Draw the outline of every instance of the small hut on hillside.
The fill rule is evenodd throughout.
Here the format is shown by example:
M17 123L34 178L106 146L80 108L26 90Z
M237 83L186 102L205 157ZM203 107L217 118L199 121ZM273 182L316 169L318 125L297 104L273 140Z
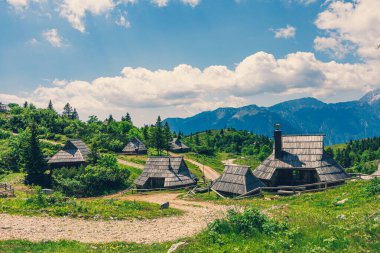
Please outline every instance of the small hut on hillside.
M190 150L190 148L181 142L181 140L177 138L174 138L171 143L170 147L170 151L171 151L175 153L182 153L189 152Z
M342 167L324 151L324 135L282 135L279 125L276 125L277 128L274 133L274 148L273 153L254 170L253 174L263 182L270 186L288 186L310 184L320 182L333 182L345 179L349 177Z
M56 168L63 167L67 166L68 167L78 166L87 164L88 156L90 154L90 150L86 144L80 140L68 140L63 148L52 157L49 159L48 164L52 167Z
M189 186L196 185L196 182L190 172L183 158L184 157L149 157L142 173L135 181L136 187L142 189L148 189L171 188L179 188Z
M8 112L10 110L8 106L9 105L3 104L1 101L0 104L0 112L3 113Z
M127 144L124 148L122 152L127 155L134 155L143 154L147 154L147 150L146 146L138 139L139 138L133 137Z
M226 165L223 173L215 182L212 186L212 189L218 192L223 195L240 195L248 193L257 188L265 186L259 179L254 176L249 166L233 165Z

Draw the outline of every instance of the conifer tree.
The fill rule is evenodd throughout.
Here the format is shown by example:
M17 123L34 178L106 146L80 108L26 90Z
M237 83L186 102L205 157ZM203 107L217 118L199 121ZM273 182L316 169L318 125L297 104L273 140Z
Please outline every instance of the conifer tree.
M48 105L48 109L54 111L53 105L51 100L50 100Z
M34 122L30 127L30 134L29 139L27 145L25 145L24 149L25 165L27 174L25 179L25 183L30 185L32 184L39 185L43 184L44 174L46 170L46 165L37 135L37 127Z
M154 129L153 135L154 145L157 151L158 155L161 155L161 153L164 147L164 141L163 128L161 118L162 117L158 116Z
M28 106L28 102L26 100L23 105L23 108L27 108Z
M65 116L69 118L70 119L72 115L73 111L73 110L70 104L68 103L64 106L63 115L64 116Z
M167 156L169 153L170 147L172 139L172 135L169 124L167 123L169 122L165 122L163 133L164 132L163 136L164 138L164 146L167 152Z
M76 109L75 107L71 116L71 119L75 120L79 120L79 116Z

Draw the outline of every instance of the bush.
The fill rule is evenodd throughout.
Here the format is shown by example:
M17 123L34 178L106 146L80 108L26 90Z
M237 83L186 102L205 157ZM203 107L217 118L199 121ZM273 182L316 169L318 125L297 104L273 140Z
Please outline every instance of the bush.
M127 184L130 173L127 169L121 168L117 163L116 157L112 155L103 155L96 165L88 165L87 167L71 168L63 168L55 171L53 175L53 182L54 188L64 193L69 196L85 197L86 196L95 196L104 194L127 187Z
M286 223L282 223L275 220L269 218L256 209L249 209L240 214L232 210L229 210L226 219L222 220L217 220L209 225L209 231L221 234L227 234L229 233L242 234L246 236L252 236L257 233L262 233L268 235L274 235L278 233L286 231L288 227Z
M371 180L370 180L366 186L365 189L366 193L371 196L378 195L380 194L380 178L375 178Z

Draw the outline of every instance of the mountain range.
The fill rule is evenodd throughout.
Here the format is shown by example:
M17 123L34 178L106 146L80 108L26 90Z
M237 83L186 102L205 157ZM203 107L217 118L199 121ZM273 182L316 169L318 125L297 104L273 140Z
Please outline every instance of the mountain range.
M170 118L166 119L172 130L178 132L180 131L187 134L213 129L233 128L239 130L247 130L254 133L269 136L273 136L274 124L280 123L285 134L303 134L322 133L326 135L325 144L328 145L346 142L350 140L366 138L376 136L380 136L380 89L369 92L360 99L355 101L335 103L325 103L317 99L309 97L283 102L270 107L262 107L255 105L250 105L238 108L220 108L213 111L207 111L188 118Z

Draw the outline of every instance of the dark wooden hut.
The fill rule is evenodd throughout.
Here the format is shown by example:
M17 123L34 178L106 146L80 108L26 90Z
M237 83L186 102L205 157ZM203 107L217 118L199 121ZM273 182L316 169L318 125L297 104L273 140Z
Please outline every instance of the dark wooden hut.
M90 152L90 150L86 144L80 140L68 140L63 148L52 157L49 159L48 164L52 167L65 167L65 166L69 167L76 166L85 165L87 164L88 156Z
M9 111L10 110L8 106L9 105L3 104L1 101L0 104L0 112L4 113Z
M184 157L149 157L142 173L135 181L136 187L142 189L148 189L171 188L179 188L193 185L197 184L190 172L183 158Z
M283 135L278 125L274 133L274 148L273 153L254 170L253 174L263 182L270 186L286 186L310 184L320 182L333 182L345 179L349 177L342 167L324 151L324 135Z
M143 154L147 154L147 150L148 151L146 147L138 138L134 137L127 143L122 152L127 155L134 155Z
M233 165L226 165L223 174L216 180L212 186L212 189L218 192L223 195L240 195L248 193L253 190L257 188L265 186L259 179L254 176L249 166Z
M190 150L190 148L181 142L181 140L177 138L174 138L171 143L170 147L170 151L171 151L175 153L182 153L189 152Z

